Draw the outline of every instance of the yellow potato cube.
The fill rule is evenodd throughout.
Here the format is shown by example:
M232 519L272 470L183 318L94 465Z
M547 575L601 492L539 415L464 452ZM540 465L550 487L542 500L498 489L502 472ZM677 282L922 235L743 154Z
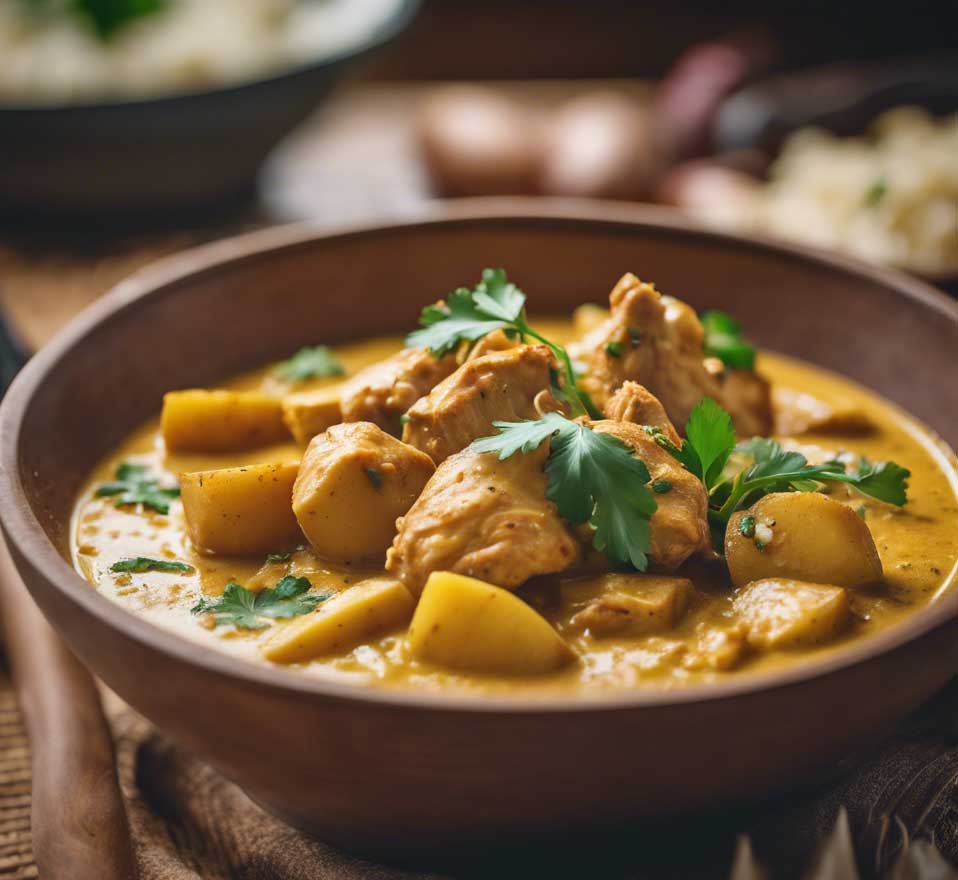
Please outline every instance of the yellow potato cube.
M288 439L289 433L282 419L282 407L278 399L256 392L194 389L170 392L164 395L161 417L161 430L167 450L171 452L224 452L253 448Z
M307 445L313 437L322 433L332 426L342 421L342 416L339 390L336 386L289 394L281 402L283 419L296 441L302 445Z
M552 671L574 660L576 655L547 621L521 599L507 591L479 580L448 572L433 572L427 581L406 638L406 648L409 656L450 668L497 674L539 674Z
M256 555L275 551L302 541L302 534L292 510L292 491L299 467L298 463L256 465L182 474L180 480L183 506L191 541L197 549L227 555Z
M781 578L853 588L880 581L883 572L881 561L868 527L852 508L817 492L772 493L760 499L748 510L732 515L726 532L725 545L726 558L733 583L739 588L752 581L768 578Z
M569 622L573 628L587 630L594 637L626 632L636 635L674 627L684 615L693 591L692 582L686 578L640 574L610 573L580 578L563 585L563 594L577 610Z
M385 576L360 582L320 604L315 611L276 628L260 649L267 660L279 663L292 663L303 662L320 656L345 652L373 636L390 631L406 623L413 615L415 601L408 589L397 580Z
M394 438L373 423L357 422L337 425L314 438L306 451L294 489L293 509L303 531L313 547L322 558L339 561L382 560L396 533L396 520L408 511L436 469L428 455Z
M848 622L850 615L849 593L843 588L785 579L765 579L750 583L736 594L733 604L734 610L747 629L747 641L753 647L769 650L809 646L825 643L838 635Z

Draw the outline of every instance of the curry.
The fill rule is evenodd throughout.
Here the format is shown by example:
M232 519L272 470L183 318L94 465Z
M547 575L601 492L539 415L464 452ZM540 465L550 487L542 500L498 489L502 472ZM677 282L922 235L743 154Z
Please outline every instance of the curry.
M702 314L627 274L611 293L609 307L581 306L570 319L527 320L524 295L500 271L487 270L481 282L423 310L422 328L403 339L372 339L331 349L321 345L210 390L188 389L167 394L161 418L143 426L94 471L77 501L73 529L75 566L102 595L159 626L242 659L294 668L303 674L380 687L534 694L676 687L808 661L895 625L927 603L953 600L958 567L958 486L954 456L921 424L874 394L835 374L771 353L755 353L732 318L717 312Z

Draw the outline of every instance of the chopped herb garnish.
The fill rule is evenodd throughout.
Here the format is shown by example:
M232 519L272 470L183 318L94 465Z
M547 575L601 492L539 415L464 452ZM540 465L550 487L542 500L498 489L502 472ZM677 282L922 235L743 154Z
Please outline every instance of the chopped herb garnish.
M700 317L705 334L704 347L705 355L718 358L729 367L747 370L754 370L756 353L755 348L743 338L741 325L728 314L718 311L706 311Z
M427 347L435 356L441 356L453 350L462 342L475 342L493 331L501 329L518 336L523 341L528 337L546 345L552 352L562 367L564 382L560 388L557 384L553 391L567 402L573 417L589 415L598 419L600 415L585 393L576 385L576 373L569 355L565 348L549 340L531 328L525 314L526 295L514 284L508 281L504 269L486 269L482 272L482 279L474 289L458 288L449 295L446 302L428 306L422 310L420 317L421 328L409 334L405 340L408 347Z
M673 487L672 481L661 479L652 482L651 486L654 493L659 494L665 494L671 491Z
M757 538L753 541L755 546L759 551L764 551L767 545L762 541Z
M756 520L754 516L749 513L741 518L739 525L739 532L743 537L751 538L755 535Z
M28 8L39 10L68 11L84 20L90 25L101 40L107 41L126 26L137 19L160 11L167 6L169 0L66 0L66 2L54 3L50 0L22 0Z
M610 341L605 347L605 351L610 357L621 358L623 349L621 343L616 341Z
M243 629L258 630L268 626L261 618L278 619L290 618L310 612L321 602L328 598L330 594L303 595L311 588L310 580L300 577L286 576L279 581L275 588L268 588L256 593L248 590L234 582L227 584L221 597L211 601L204 597L190 610L194 614L213 614L214 625L231 624Z
M642 339L642 331L634 327L628 327L627 332L633 347L638 347Z
M380 471L371 467L365 469L365 473L375 489L378 490L382 487L383 480Z
M884 199L889 189L887 181L883 178L879 176L869 187L866 191L863 200L865 205L869 207L875 207Z
M609 434L600 434L588 427L552 412L539 420L510 423L496 422L499 434L477 440L470 447L473 452L496 453L501 461L519 452L527 454L537 449L546 439L552 438L546 468L548 479L547 496L556 504L559 514L574 526L589 522L593 530L593 546L616 563L630 565L641 571L646 570L651 539L650 520L657 507L654 497L646 486L650 478L646 466L624 442Z
M110 567L110 571L118 573L144 573L149 571L190 573L194 572L193 566L180 562L140 557L118 560Z
M411 418L408 413L403 413L400 417L399 422L401 426L405 426L409 422Z
M327 346L319 346L302 348L288 360L280 364L276 369L277 375L290 382L300 382L315 378L326 378L344 375L344 369L342 365Z
M169 511L170 501L179 497L180 493L179 488L163 488L146 466L125 462L118 466L114 480L101 484L95 491L96 497L111 497L116 507L140 504L144 507L166 515Z

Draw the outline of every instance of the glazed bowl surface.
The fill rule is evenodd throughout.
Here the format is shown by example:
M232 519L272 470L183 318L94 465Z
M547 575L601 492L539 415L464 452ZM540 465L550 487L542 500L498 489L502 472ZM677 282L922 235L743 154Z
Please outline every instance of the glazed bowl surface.
M947 682L958 667L958 593L950 592L899 626L853 644L844 651L777 670L668 691L640 690L592 698L508 699L379 690L335 683L277 668L242 663L148 624L97 594L69 563L69 536L74 496L90 469L141 421L156 413L166 389L207 385L316 341L332 343L414 327L419 308L492 265L505 266L542 312L561 313L604 294L627 269L701 308L719 307L740 317L759 345L842 372L908 409L954 446L958 441L958 308L947 297L905 276L803 249L705 231L664 210L495 199L447 207L412 222L331 232L299 227L260 232L175 256L128 279L85 313L36 356L12 386L0 411L0 517L18 568L43 612L87 666L145 717L245 789L255 801L300 828L345 847L389 856L614 825L637 818L703 810L759 798L833 770L841 759L874 740Z

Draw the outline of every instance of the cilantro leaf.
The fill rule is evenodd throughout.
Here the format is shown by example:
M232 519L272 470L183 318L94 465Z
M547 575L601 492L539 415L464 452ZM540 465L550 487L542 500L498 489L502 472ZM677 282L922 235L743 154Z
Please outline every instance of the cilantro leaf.
M124 462L119 465L115 473L114 480L101 484L95 491L95 497L112 497L115 506L120 507L140 504L144 507L162 514L168 514L171 500L180 497L180 488L163 488L145 465Z
M422 310L419 321L421 327L407 336L405 342L408 347L426 347L436 356L442 356L453 350L462 342L475 342L493 331L501 329L518 336L523 341L528 337L548 346L563 369L564 384L555 386L556 396L567 403L573 416L588 415L595 418L602 417L586 394L578 388L576 373L569 355L565 348L551 341L534 330L527 322L524 309L527 296L515 285L507 280L505 270L488 268L483 271L481 280L473 290L459 288L448 296L446 302L428 306Z
M231 624L243 629L258 630L268 626L261 618L279 619L290 618L310 612L321 602L329 598L329 594L303 595L312 587L309 579L286 576L279 581L275 588L267 588L255 594L234 582L227 584L221 597L211 601L204 597L190 610L194 614L213 614L214 625Z
M719 358L729 367L747 370L754 370L756 353L755 348L743 338L741 324L724 312L711 310L705 312L699 317L705 332L704 350L707 356Z
M621 440L609 434L600 434L585 425L569 420L556 413L551 413L538 420L512 423L496 422L499 434L477 440L469 447L473 452L497 453L501 461L519 452L529 454L552 436L546 468L548 478L547 497L555 503L560 515L574 526L589 522L594 532L593 546L617 563L631 565L641 571L646 569L651 541L650 518L658 507L647 485L651 477L646 467Z
M143 557L136 557L117 561L110 567L110 571L120 573L126 572L131 573L144 573L149 571L193 573L194 567L185 563L167 560L162 560Z
M704 398L693 408L686 425L686 439L678 456L679 460L710 489L717 484L736 442L736 436L731 416L711 398Z
M329 347L322 345L311 347L303 347L290 358L277 366L276 373L279 377L290 382L300 382L315 378L324 378L344 375L344 368Z

